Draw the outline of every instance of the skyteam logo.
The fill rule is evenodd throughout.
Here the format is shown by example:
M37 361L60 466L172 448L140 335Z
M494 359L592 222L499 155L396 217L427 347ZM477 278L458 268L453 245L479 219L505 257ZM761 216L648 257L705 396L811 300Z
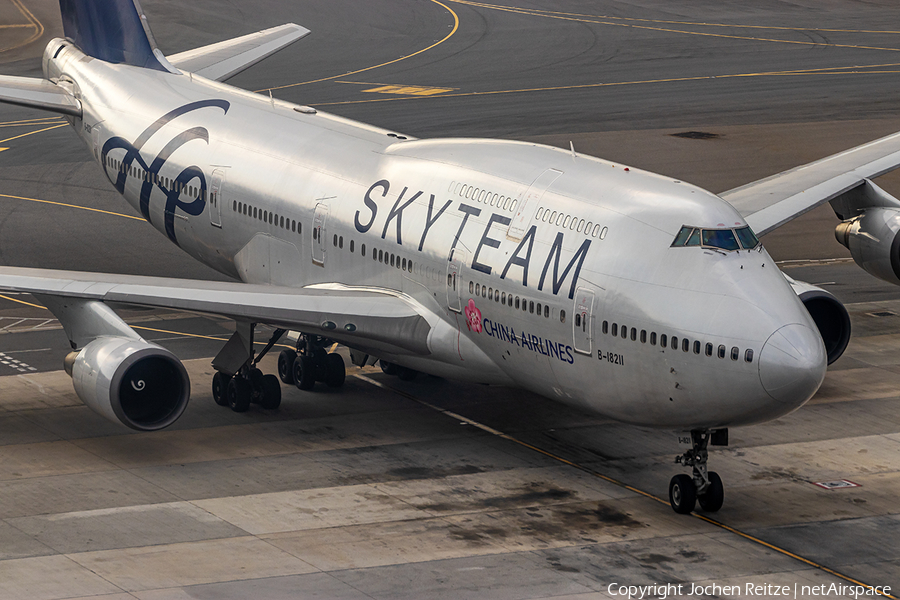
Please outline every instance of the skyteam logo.
M203 108L216 107L227 113L231 103L220 99L212 99L190 103L173 110L153 123L132 143L120 137L113 137L106 141L101 151L101 163L106 164L108 152L122 148L127 152L122 160L123 166L113 183L119 193L123 193L129 172L133 168L142 169L143 179L140 194L140 209L144 218L150 223L150 197L154 188L163 191L166 199L164 214L165 231L170 240L177 244L174 225L175 211L179 209L191 216L200 215L206 206L207 183L203 171L196 165L187 167L166 184L166 178L159 175L168 160L180 147L189 142L199 140L209 144L209 131L203 127L195 127L185 130L166 143L158 155L148 161L144 159L141 150L154 135L168 123L183 115ZM188 202L180 200L189 184L198 189L198 194Z

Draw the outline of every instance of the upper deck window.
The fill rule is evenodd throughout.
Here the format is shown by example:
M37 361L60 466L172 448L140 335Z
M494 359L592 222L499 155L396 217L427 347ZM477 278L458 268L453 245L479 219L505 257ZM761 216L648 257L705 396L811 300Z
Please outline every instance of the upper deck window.
M683 226L677 234L671 247L682 247L699 246L729 251L757 248L759 241L748 225L737 229L726 228L722 229L708 229Z

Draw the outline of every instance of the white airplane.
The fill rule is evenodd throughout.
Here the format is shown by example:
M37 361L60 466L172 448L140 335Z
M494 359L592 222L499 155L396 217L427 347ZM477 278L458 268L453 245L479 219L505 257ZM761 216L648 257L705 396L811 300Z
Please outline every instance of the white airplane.
M349 347L355 365L375 364L406 379L420 372L484 383L517 386L623 423L688 432L679 438L688 448L677 460L693 472L672 477L668 496L676 512L717 511L725 498L721 478L707 469L708 445L727 444L727 428L774 420L799 408L819 390L827 366L842 354L851 335L847 311L832 295L783 275L756 238L828 200L842 220L836 233L865 271L900 285L900 203L870 180L900 165L900 133L717 196L683 182L568 151L527 143L473 139L420 140L219 83L309 33L293 23L165 58L156 46L137 0L60 0L66 39L52 39L43 54L43 79L0 77L0 100L64 115L115 188L146 220L191 256L239 281L228 283L0 267L0 289L31 293L60 319L74 350L64 361L78 395L88 406L114 421L139 430L159 430L178 420L189 400L188 373L172 353L141 338L106 304L112 302L204 312L234 319L237 330L213 361L215 402L243 412L253 401L270 410L281 404L281 387L275 375L262 375L256 364L286 331L299 332L295 351L282 351L277 364L281 380L308 391L318 382L340 387L345 375L343 358L324 349L336 341ZM263 352L253 351L254 328L261 323L277 328Z

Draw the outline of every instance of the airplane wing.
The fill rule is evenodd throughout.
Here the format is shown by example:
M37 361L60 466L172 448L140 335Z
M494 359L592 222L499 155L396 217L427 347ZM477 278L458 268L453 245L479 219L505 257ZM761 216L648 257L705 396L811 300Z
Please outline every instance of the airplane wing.
M373 290L347 290L295 288L227 282L214 282L166 278L8 267L0 267L0 290L13 291L48 296L114 302L147 307L160 307L218 315L238 321L270 324L282 328L320 335L365 349L384 350L399 354L429 355L427 339L431 326L412 302L397 295Z
M900 132L822 159L719 194L740 212L757 235L761 236L827 201L834 199L874 178L900 167Z
M214 80L223 81L252 66L270 55L309 34L309 30L295 24L287 24L173 55L167 57L168 61L177 68Z

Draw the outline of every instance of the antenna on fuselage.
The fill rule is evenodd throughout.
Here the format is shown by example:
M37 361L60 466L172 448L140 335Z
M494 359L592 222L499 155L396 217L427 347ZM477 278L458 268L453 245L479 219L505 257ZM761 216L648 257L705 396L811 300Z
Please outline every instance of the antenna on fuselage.
M570 147L573 160L574 159L576 158L576 154L573 141L570 140Z

